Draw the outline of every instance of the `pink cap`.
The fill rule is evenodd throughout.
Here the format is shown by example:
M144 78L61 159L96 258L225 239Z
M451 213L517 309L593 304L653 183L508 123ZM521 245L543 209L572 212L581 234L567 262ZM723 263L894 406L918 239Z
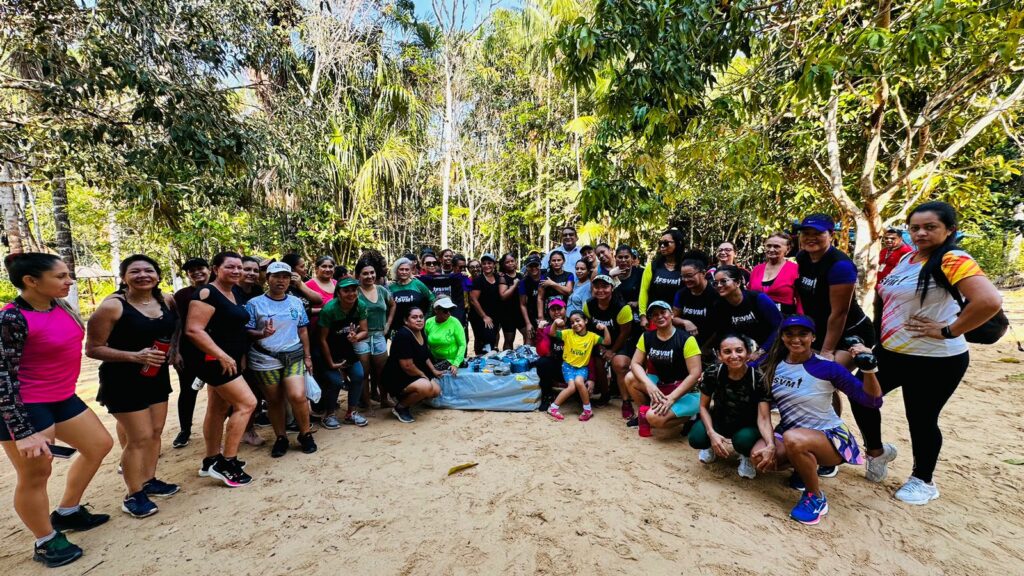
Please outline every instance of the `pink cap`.
M565 308L565 302L558 298L556 298L551 300L548 304L548 308L550 308L556 306L560 307Z

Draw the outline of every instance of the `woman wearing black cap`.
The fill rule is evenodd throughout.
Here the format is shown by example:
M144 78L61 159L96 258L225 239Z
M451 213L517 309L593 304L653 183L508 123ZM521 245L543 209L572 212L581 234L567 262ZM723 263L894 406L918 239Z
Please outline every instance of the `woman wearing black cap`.
M492 351L498 347L498 336L500 329L500 317L502 304L496 272L496 260L492 254L484 254L480 259L481 273L473 278L472 288L470 292L470 310L469 319L474 333L474 351L477 356L483 354L487 345Z
M524 277L518 269L516 258L509 252L500 258L498 276L500 298L501 298L499 323L503 334L503 350L513 350L515 335L517 330L523 334L524 342L528 342L525 327L525 322L519 306L519 285Z
M538 328L538 323L543 317L538 306L538 298L541 282L543 278L541 270L541 258L536 255L530 255L525 262L526 272L518 286L519 309L523 318L526 341L531 342L535 341Z

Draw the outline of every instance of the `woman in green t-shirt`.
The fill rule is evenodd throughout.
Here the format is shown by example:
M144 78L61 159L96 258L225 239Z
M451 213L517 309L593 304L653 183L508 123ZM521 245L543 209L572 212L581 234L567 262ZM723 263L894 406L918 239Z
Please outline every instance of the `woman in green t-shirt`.
M435 366L440 370L444 369L441 363L446 362L450 365L446 368L452 376L457 375L457 369L464 362L467 344L462 324L451 315L456 306L448 297L441 297L433 305L435 316L426 321L424 330L431 353L435 361Z
M367 314L368 337L356 343L354 347L367 378L364 379L364 393L362 397L362 408L368 408L370 398L380 402L382 407L388 407L387 396L381 392L381 374L388 358L386 335L393 321L396 305L389 290L377 283L376 262L369 258L362 258L356 264L354 272L359 282L358 299L366 308Z

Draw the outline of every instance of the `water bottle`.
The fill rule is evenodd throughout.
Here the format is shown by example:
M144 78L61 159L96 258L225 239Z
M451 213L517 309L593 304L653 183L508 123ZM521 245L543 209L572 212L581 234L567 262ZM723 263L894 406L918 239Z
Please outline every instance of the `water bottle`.
M159 372L163 364L147 364L142 367L140 374L145 377L155 377ZM170 347L170 338L162 337L157 339L153 342L152 347L157 349L166 354Z

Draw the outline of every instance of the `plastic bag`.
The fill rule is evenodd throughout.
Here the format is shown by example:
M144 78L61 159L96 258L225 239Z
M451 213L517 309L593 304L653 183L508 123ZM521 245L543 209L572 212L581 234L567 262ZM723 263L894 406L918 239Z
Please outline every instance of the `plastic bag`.
M526 372L501 376L493 373L464 371L455 377L448 375L440 377L441 395L429 401L430 405L436 408L447 408L468 410L519 411L536 411L540 403L540 393L539 378L535 369Z
M314 377L309 373L305 373L305 380L306 396L310 401L315 403L320 401L321 397L321 390Z

